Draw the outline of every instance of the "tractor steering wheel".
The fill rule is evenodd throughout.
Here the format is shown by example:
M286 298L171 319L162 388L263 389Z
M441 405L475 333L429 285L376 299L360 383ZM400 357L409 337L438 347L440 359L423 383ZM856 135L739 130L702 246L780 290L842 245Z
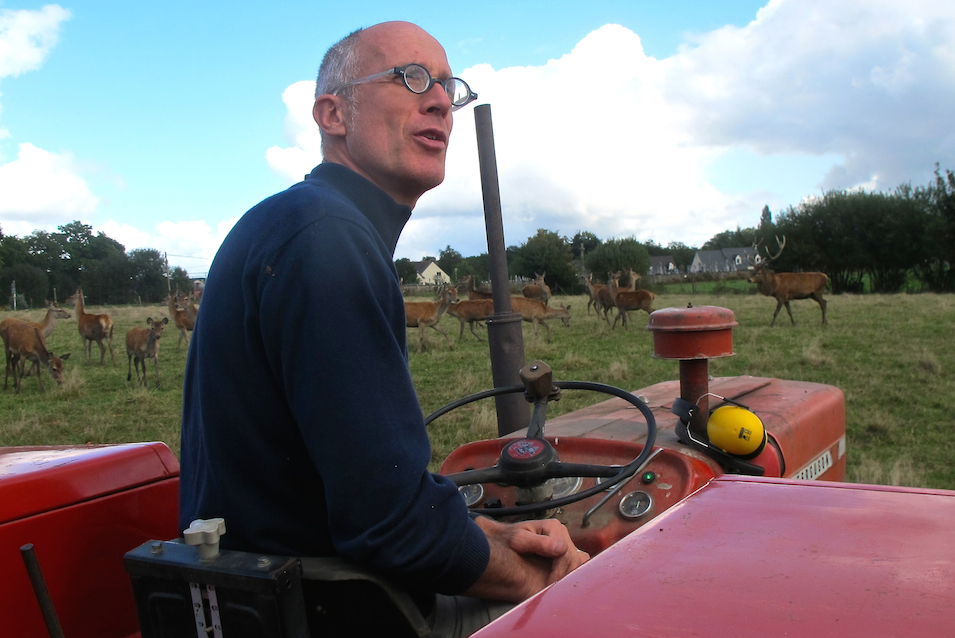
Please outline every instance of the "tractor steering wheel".
M498 465L447 475L458 487L478 483L494 483L530 488L542 485L549 479L568 477L600 477L609 479L587 489L565 497L506 508L476 508L469 511L493 517L533 514L576 502L611 488L635 474L652 454L656 435L656 423L653 414L644 402L630 392L604 384L576 381L550 382L550 368L542 362L533 362L521 370L522 385L505 386L477 393L455 401L434 412L425 419L425 426L441 415L466 404L485 398L524 391L529 401L534 401L535 407L526 438L512 440L503 447ZM626 400L642 412L647 423L647 436L642 452L632 461L623 467L594 464L562 463L550 443L543 438L543 427L547 401L559 398L560 389L583 389L609 394Z

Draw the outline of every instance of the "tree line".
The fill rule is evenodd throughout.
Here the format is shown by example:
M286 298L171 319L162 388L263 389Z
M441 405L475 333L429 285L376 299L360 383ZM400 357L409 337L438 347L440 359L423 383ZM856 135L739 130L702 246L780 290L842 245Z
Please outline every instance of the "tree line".
M47 300L63 301L82 285L88 303L94 305L140 303L159 303L167 294L167 275L172 289L191 290L192 284L187 272L179 266L167 273L167 264L161 253L154 249L135 249L127 252L123 245L101 232L94 235L91 226L75 221L57 227L57 232L36 231L22 238L0 232L0 290L10 306L11 283L15 282L18 306L39 307Z
M557 292L576 294L584 291L579 275L593 273L595 281L605 282L607 272L630 268L639 273L648 273L651 256L670 256L681 272L687 273L697 251L758 245L763 252L777 249L776 238L786 237L786 248L772 266L780 272L819 271L827 273L834 293L922 291L955 292L955 174L948 169L943 173L936 164L935 179L923 186L901 185L889 192L870 192L859 190L832 190L790 207L775 218L764 205L758 226L720 232L698 248L675 241L663 246L651 240L641 242L632 237L602 240L591 232L580 231L570 238L542 228L522 244L506 247L510 277L534 278L535 274L547 272L547 283ZM449 246L432 258L454 281L469 273L479 281L489 280L488 254L466 257ZM414 281L417 275L413 262L401 258L394 263L404 281Z

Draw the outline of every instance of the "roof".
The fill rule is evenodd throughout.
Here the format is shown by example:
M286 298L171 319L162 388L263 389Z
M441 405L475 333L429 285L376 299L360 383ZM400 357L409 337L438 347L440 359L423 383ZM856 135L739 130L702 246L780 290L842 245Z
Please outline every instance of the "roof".
M702 265L704 270L714 272L737 270L745 270L749 268L749 257L755 257L757 263L760 259L752 247L732 247L715 250L700 250L696 252L694 263L698 260Z

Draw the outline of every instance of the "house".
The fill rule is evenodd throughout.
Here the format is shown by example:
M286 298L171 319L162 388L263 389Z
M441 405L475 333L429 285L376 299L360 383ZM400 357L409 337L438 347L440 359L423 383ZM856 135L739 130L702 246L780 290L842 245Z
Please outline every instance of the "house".
M450 283L450 278L437 264L434 260L429 259L417 262L413 262L416 270L418 279L417 283L422 284L433 284Z
M650 267L647 275L660 275L675 274L679 272L672 256L669 255L665 256L650 256Z
M697 251L690 267L690 273L711 272L724 272L745 271L751 269L750 258L754 258L756 263L761 262L761 256L755 252L753 247L738 247L734 248L725 248L717 250L703 250Z

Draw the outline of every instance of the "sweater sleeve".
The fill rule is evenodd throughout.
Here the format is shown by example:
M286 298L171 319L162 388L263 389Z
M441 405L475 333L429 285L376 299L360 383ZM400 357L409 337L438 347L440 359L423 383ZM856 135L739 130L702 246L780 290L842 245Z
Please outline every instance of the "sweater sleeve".
M428 472L430 444L407 364L403 299L390 254L370 226L334 217L325 217L307 227L276 255L262 287L260 315L264 342L273 375L283 384L289 408L295 418L308 453L324 484L329 527L336 551L358 563L446 593L458 593L473 584L483 572L489 559L488 540L468 515L466 506L451 481Z

